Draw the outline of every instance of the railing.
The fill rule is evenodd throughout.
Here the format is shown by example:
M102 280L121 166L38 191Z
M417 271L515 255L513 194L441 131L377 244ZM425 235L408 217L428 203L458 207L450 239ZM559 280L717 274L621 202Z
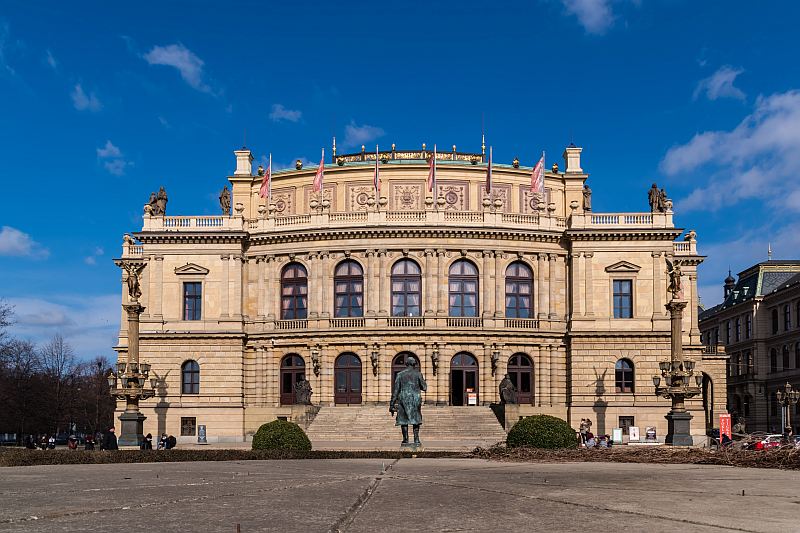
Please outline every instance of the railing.
M539 225L539 214L524 214L502 213L502 221L508 223L518 224L523 225Z
M451 211L444 211L444 217L445 221L472 222L483 222L484 218L484 212Z
M123 256L127 257L134 256L143 256L143 245L128 244L124 244L123 247Z
M220 228L224 227L224 217L218 216L198 216L196 217L164 217L163 224L164 228L185 228L189 227L196 228Z
M308 224L311 222L311 214L302 214L300 215L291 215L276 217L275 220L275 226L286 226Z
M386 221L426 221L427 216L425 211L387 211L386 214Z
M539 325L539 321L535 319L510 319L506 318L505 321L505 328L526 329L538 329Z
M480 328L483 326L483 322L481 318L469 317L447 317L447 327L466 328Z
M675 255L697 255L697 242L695 239L681 242L673 242L673 249Z
M335 328L363 328L365 324L364 318L360 317L355 318L334 318L330 319L330 327Z
M424 321L423 317L388 317L388 327L399 327L416 328L424 326Z
M591 215L591 225L643 225L652 224L653 220L652 214L642 213L637 213L627 214L622 213L618 214L595 214Z
M368 217L367 212L351 212L347 213L330 213L330 222L366 222Z
M308 325L308 320L304 319L299 319L295 320L279 320L275 322L275 329L282 330L288 330L307 329Z
M702 353L712 355L722 355L726 354L724 345L705 345Z

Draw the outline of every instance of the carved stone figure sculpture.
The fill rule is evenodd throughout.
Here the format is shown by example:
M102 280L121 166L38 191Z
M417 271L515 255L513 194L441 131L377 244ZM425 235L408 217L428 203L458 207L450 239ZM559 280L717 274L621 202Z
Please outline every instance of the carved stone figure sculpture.
M672 295L674 299L680 299L682 296L682 282L681 278L682 274L680 266L677 262L673 264L668 258L666 261L668 270L669 280L668 290Z
M126 264L122 265L128 274L126 282L128 288L129 296L133 301L138 301L138 298L142 295L139 275L144 266L137 266Z
M665 191L666 190L662 188L659 192L659 201L658 203L660 212L666 212L667 210L667 206L668 200L667 195Z
M168 199L167 194L163 186L159 190L157 197L157 216L162 216L166 214L166 207Z
M156 216L158 208L157 205L157 197L155 192L151 192L148 202L145 207L145 212L153 216Z
M227 187L227 185L225 185L219 196L220 205L223 215L230 216L231 212L231 199L230 192Z
M647 193L647 200L650 204L650 211L654 213L659 210L658 207L658 186L654 183L653 185Z
M499 385L499 391L501 402L501 404L510 404L512 405L517 404L517 389L516 387L510 378L509 374L505 374Z
M592 192L588 185L584 185L583 190L583 207L584 211L590 212L592 210L591 203L591 196Z
M300 379L295 383L295 403L299 405L311 405L311 396L313 393L311 385L309 381L305 379L305 375L301 375Z
M399 372L396 378L388 412L393 416L397 413L395 425L400 426L403 438L402 445L409 446L408 426L413 425L414 447L420 446L419 432L422 421L421 407L422 403L421 391L427 391L427 386L424 378L417 368L417 359L408 356L405 369Z

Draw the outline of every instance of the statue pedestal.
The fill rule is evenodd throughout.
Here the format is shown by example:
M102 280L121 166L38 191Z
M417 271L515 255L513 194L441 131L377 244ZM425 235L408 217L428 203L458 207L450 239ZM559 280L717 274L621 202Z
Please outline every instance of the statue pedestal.
M417 444L412 442L408 442L410 443L401 443L401 451L410 451L414 452L421 451L423 450L423 446L422 443Z
M143 423L146 418L141 412L126 412L119 416L121 427L120 435L118 439L118 446L140 447L144 439L143 430Z
M665 417L668 422L668 432L665 439L666 444L674 446L693 446L693 439L691 433L691 423L692 415L688 412L684 411L676 412L671 410Z

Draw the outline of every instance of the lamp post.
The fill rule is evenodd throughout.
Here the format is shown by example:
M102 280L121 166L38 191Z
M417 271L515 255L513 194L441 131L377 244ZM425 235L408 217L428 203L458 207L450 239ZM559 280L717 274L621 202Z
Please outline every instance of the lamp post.
M784 434L788 436L792 435L791 414L791 406L796 405L800 399L800 390L794 390L791 384L787 382L784 387L784 391L777 390L776 394L777 400L781 405L782 409L782 418L784 429Z
M128 322L128 343L127 360L116 362L116 372L112 369L107 378L111 395L118 400L124 400L126 404L125 410L119 417L121 424L121 429L118 441L119 446L140 446L144 439L143 430L143 423L146 418L139 410L139 401L155 396L155 379L149 381L150 364L139 361L139 317L146 308L139 303L138 298L141 294L139 283L139 273L142 268L125 263L120 264L128 273L128 288L131 301L123 306L127 314Z
M668 422L668 432L665 439L666 444L676 446L690 446L694 443L690 432L692 415L685 408L685 400L701 393L702 374L694 375L695 362L691 360L685 360L682 351L682 313L688 302L675 299L673 292L673 297L666 306L670 313L671 321L671 352L669 361L663 361L658 364L662 376L652 376L656 395L672 400L672 408L665 417ZM692 376L696 382L692 385ZM660 385L663 378L664 386Z

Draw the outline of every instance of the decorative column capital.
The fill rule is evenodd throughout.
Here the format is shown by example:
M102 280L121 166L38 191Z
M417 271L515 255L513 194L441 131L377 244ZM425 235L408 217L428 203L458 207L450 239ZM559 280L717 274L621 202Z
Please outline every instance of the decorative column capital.
M538 253L537 256L539 261L543 261L547 260L548 256L548 254L544 253Z
M146 308L137 301L132 302L127 304L122 304L123 308L125 309L128 314L129 318L134 318L138 319L138 317Z

